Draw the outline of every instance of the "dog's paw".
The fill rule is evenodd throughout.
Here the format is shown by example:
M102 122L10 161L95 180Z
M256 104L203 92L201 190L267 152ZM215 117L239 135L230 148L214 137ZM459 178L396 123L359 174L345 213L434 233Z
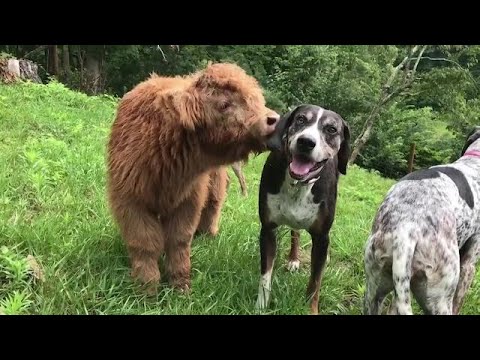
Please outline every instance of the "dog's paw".
M256 311L262 311L266 309L268 305L265 297L259 295L257 298L257 300L255 306Z
M269 304L270 294L270 290L266 288L264 288L260 286L255 308L258 311L266 310Z
M287 264L287 267L288 271L293 272L298 271L300 266L300 262L297 258L297 260L289 260Z

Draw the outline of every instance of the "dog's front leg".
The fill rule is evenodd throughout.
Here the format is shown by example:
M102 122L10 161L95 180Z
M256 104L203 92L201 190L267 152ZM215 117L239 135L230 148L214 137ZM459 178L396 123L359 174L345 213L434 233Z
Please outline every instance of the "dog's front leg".
M299 243L300 235L299 231L295 230L291 230L291 246L289 254L288 259L287 269L292 272L298 270L300 265L299 256L298 251L299 253Z
M258 295L256 305L256 310L262 310L267 308L270 299L271 285L271 281L274 263L276 255L276 243L275 226L271 225L262 225L260 236L260 247L261 269L261 276L259 284Z
M310 300L310 310L311 314L318 314L319 291L321 283L324 268L328 252L329 242L329 236L327 232L322 234L311 234L312 238L311 263L311 271L310 280L307 289L307 299Z

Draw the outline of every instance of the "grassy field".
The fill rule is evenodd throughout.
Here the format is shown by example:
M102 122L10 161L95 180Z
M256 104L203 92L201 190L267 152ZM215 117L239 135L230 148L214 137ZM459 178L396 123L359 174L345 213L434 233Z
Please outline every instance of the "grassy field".
M231 172L232 182L222 216L220 235L215 238L203 237L195 239L192 252L192 291L190 295L181 295L164 286L155 298L146 298L130 281L128 258L118 231L109 214L105 196L105 145L116 104L114 99L107 97L96 98L69 91L59 84L53 83L47 86L30 84L0 87L0 312L7 314L253 314L259 275L259 259L257 203L258 185L265 154L252 159L244 170L249 188L249 197L241 197L238 183ZM364 289L363 248L376 208L393 182L354 166L341 180L336 220L331 233L332 247L321 290L320 314L360 314ZM309 274L310 239L304 233L301 238L303 262L298 273L285 271L286 255L289 247L288 230L280 231L279 250L272 287L272 302L267 314L308 314L304 296ZM477 281L469 294L463 313L476 313L480 303Z

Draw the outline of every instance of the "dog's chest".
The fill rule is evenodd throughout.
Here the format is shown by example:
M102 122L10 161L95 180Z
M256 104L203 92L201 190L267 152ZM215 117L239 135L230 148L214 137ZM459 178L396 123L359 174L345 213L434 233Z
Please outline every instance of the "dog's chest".
M314 203L314 197L311 191L313 184L305 185L298 184L292 186L291 179L287 177L278 194L267 194L267 206L269 210L269 220L279 225L286 225L297 230L304 229L308 230L317 218L319 208L319 204Z

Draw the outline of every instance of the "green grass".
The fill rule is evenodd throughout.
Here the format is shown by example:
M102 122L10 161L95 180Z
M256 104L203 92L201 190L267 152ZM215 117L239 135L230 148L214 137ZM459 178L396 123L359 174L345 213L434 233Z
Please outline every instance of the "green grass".
M253 314L259 276L259 261L257 195L261 170L266 154L251 159L245 170L250 194L244 199L240 194L238 182L231 171L232 182L222 215L220 235L216 238L204 237L195 239L192 251L192 291L190 295L181 295L164 286L155 298L145 297L130 280L128 258L117 228L111 219L105 198L105 145L115 110L115 100L109 97L91 97L70 91L55 82L47 86L30 84L0 86L0 313L11 314ZM393 182L354 166L345 177L341 178L336 219L331 234L331 251L321 290L320 305L322 314L360 314L364 289L363 248L375 212L384 195ZM286 256L289 246L288 231L282 230L274 276L270 314L308 314L308 307L305 301L305 291L309 274L310 239L303 233L301 240L303 262L298 273L290 273L285 270ZM480 302L477 281L469 293L463 313L475 313ZM33 271L26 257L32 255L43 271L43 277Z

